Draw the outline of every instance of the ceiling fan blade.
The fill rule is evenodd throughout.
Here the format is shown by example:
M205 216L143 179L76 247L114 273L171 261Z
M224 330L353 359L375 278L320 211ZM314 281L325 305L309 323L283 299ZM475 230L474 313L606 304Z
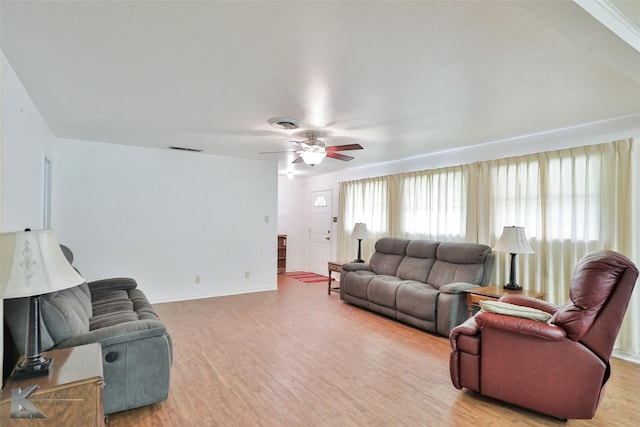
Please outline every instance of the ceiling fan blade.
M267 154L284 153L294 153L297 151L291 150L287 151L278 151L262 152L257 153L259 154Z
M307 143L307 141L298 141L290 140L290 142L294 144L300 148L305 149L306 149L310 146Z
M300 156L299 156L291 163L301 163L303 162L303 158Z
M347 144L345 145L329 146L325 148L330 152L340 151L355 150L359 150L364 148L359 144Z
M354 157L345 155L331 151L327 151L327 152L326 156L329 157L339 160L345 161L349 161L353 159L354 159Z

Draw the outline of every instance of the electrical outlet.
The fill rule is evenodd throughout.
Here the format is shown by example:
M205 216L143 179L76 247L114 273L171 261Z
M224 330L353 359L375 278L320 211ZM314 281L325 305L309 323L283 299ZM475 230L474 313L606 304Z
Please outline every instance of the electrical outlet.
M195 276L195 284L200 284L201 282L201 277L199 276Z
M250 279L250 272L245 272L245 279Z
M267 214L264 218L264 222L267 223L271 222L270 221L270 218Z

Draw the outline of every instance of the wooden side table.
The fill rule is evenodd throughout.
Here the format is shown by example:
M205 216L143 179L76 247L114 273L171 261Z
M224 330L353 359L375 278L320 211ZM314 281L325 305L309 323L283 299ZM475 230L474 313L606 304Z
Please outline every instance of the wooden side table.
M333 287L331 286L332 282L332 277L331 279L332 272L341 273L342 271L342 263L340 263L329 261L328 264L328 294L330 295L332 291L337 292L340 290L339 286L337 287Z
M468 317L472 317L474 308L480 308L480 301L486 300L497 301L502 295L513 294L527 296L539 299L543 299L547 295L543 292L535 291L525 289L519 290L509 290L500 285L491 285L493 286L479 287L470 289L466 291L467 295Z
M50 375L16 381L9 379L0 393L0 425L4 426L105 426L102 397L103 381L102 351L99 343L43 352L43 357L53 358ZM23 417L17 417L16 410ZM33 419L27 418L31 414Z

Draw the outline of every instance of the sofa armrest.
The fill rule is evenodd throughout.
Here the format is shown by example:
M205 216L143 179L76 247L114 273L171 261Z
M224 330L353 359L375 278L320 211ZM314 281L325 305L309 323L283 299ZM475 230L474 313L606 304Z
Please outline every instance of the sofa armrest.
M346 271L372 271L369 263L355 263L351 262L353 263L346 263L342 265L342 268L343 272Z
M166 327L161 321L155 320L140 320L138 321L133 321L94 330L84 334L71 338L60 343L57 347L62 348L70 347L92 343L100 343L103 347L116 344L157 336L162 336L167 334Z
M540 338L548 340L557 341L567 338L567 335L565 330L555 325L509 315L490 313L482 311L474 316L477 324L482 328L494 328L506 331Z
M558 306L549 302L535 298L521 295L513 294L503 295L498 301L503 302L517 305L536 309L541 310L548 313L553 315L558 310Z
M121 277L119 278L112 278L104 279L88 282L89 289L91 294L95 294L103 292L107 292L115 290L128 290L133 289L137 287L137 282L132 278Z
M446 284L439 288L439 292L443 293L452 294L457 294L465 292L467 290L478 287L478 285L464 282L456 282L452 283Z

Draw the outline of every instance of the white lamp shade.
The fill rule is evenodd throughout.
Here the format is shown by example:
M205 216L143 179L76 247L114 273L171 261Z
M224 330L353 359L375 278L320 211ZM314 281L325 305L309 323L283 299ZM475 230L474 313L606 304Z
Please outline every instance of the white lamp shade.
M53 230L30 231L5 233L0 234L0 294L6 299L26 297L45 294L52 292L69 288L85 282L84 278L78 274L65 257L57 241Z
M368 232L367 228L366 223L356 223L352 232L351 237L351 238L360 240L362 239L366 239L368 236Z
M503 232L495 246L492 249L499 252L504 252L516 254L533 254L534 250L529 244L525 235L524 228L517 226L504 226Z
M326 152L322 151L301 151L300 155L305 163L313 166L318 164L325 158L326 154Z

